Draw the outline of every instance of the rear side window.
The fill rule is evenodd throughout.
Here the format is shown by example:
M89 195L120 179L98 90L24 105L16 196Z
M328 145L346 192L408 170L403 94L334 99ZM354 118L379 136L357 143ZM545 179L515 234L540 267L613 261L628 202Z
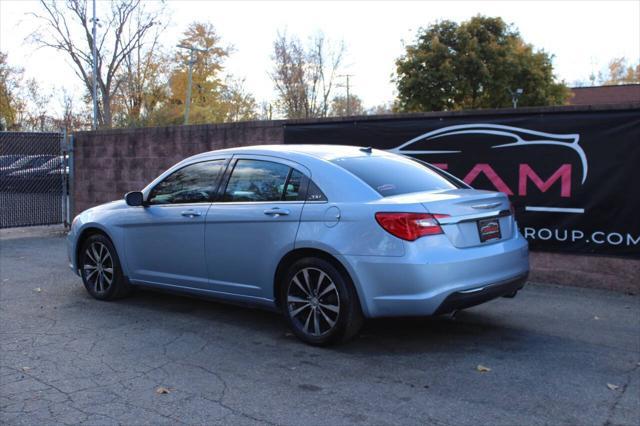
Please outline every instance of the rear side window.
M362 156L364 157L351 157L332 160L337 164L362 180L384 197L417 192L459 188L460 187L436 171L408 158L396 157Z
M304 179L304 175L295 169L291 169L290 174L284 189L283 201L298 201L302 199L301 197L302 183Z
M255 202L278 201L282 200L285 192L285 185L289 177L290 167L283 164L266 161L256 160L238 160L232 172L228 182L224 196L224 201L237 202ZM286 188L287 195L291 197L297 196L297 190L293 184Z

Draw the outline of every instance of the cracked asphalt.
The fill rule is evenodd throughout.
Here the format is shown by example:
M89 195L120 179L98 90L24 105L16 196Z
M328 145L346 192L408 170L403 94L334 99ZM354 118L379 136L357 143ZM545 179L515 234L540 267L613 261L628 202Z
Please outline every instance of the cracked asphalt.
M570 424L575 425L640 425L640 297L595 290L530 284L514 299L500 299L460 313L456 318L376 320L367 323L360 338L348 345L326 349L310 347L296 341L277 314L143 290L120 302L101 302L91 299L76 276L68 270L63 237L54 233L0 233L0 424L232 424L341 425L345 424L522 425ZM478 364L491 370L479 373ZM158 395L159 386L169 391Z

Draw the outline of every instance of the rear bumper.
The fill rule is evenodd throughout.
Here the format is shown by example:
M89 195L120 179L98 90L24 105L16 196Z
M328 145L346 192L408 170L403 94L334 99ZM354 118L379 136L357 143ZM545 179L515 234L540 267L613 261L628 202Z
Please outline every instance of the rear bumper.
M506 281L468 290L455 292L448 295L435 312L434 315L444 314L474 306L496 298L512 294L523 288L528 277L528 273Z
M529 271L528 243L517 233L512 239L484 246L460 249L453 247L444 235L423 238L407 245L406 255L401 257L381 256L345 256L341 258L355 284L363 311L367 317L410 316L427 316L471 306L513 292L523 285Z

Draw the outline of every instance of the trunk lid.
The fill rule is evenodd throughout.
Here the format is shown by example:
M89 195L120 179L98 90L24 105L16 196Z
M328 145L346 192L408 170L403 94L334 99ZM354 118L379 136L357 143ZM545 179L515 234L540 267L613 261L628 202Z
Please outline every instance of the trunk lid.
M386 198L386 200L401 204L409 204L420 203L430 214L445 214L450 216L438 220L446 236L455 247L462 248L493 244L513 237L515 228L515 222L510 210L510 204L507 196L499 192L469 189L452 189L448 190L434 191L405 194ZM480 227L487 239L482 242ZM499 235L495 230L499 226Z

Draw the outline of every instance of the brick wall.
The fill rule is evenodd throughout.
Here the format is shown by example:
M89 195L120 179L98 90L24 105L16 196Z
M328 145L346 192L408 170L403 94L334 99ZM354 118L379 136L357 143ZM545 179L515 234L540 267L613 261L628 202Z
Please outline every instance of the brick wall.
M299 123L304 121L286 121L254 122L133 129L125 129L91 132L82 132L74 134L75 162L74 166L75 178L73 193L74 212L79 212L93 206L122 198L126 192L141 189L162 172L179 161L192 155L212 150L238 146L266 144L282 144L284 140L284 126L288 123ZM640 260L539 252L532 252L530 281L573 286L598 288L635 293L640 292ZM515 113L513 110L481 111L405 114L395 117L437 117L491 113ZM584 110L580 107L531 108L517 109L518 113L542 113L559 111ZM354 118L326 120L313 120L309 122L332 121L348 121ZM362 121L381 117L357 117Z
M283 144L283 126L281 120L271 122L253 122L238 124L203 125L114 130L91 132L79 132L74 135L74 171L75 175L73 192L74 210L77 213L96 205L122 198L126 192L141 189L162 172L174 164L185 158L202 152L238 146L265 144Z

